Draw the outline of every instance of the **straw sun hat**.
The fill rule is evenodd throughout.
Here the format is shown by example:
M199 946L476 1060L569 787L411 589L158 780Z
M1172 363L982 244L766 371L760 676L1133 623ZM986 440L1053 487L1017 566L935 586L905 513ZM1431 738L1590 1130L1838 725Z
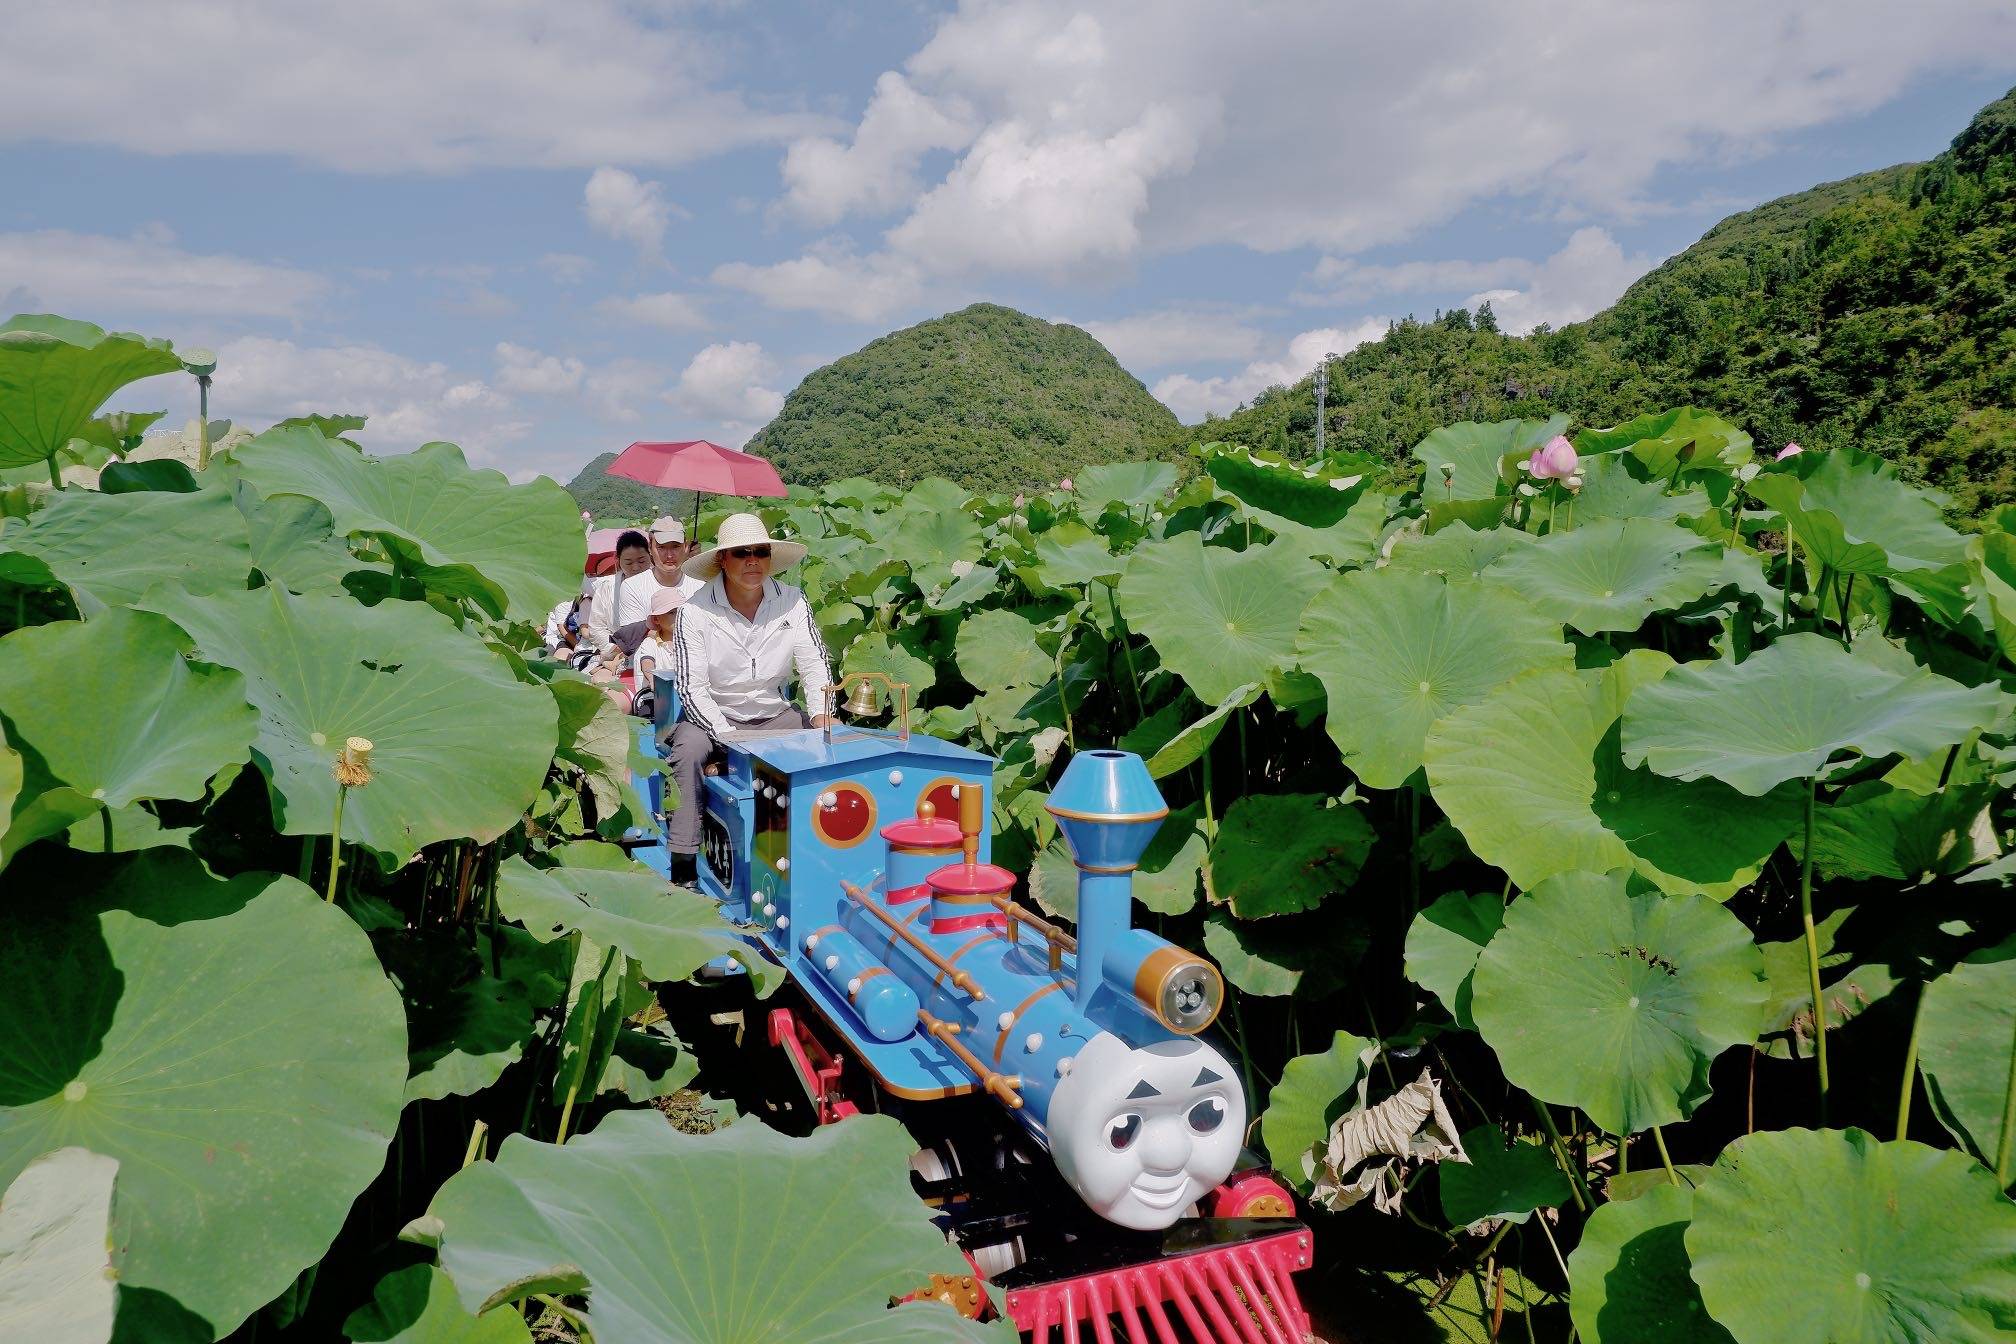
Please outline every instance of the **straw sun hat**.
M775 573L794 565L805 556L807 549L803 543L771 537L760 517L751 513L735 513L724 519L712 546L691 558L684 564L684 571L708 580L719 573L721 552L739 547L768 545L772 552L771 572Z

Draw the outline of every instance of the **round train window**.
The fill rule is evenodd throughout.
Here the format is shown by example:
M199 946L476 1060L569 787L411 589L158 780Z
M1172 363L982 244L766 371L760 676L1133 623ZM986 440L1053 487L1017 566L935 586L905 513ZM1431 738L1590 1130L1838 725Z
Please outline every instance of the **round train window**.
M813 828L818 837L830 846L844 848L860 843L873 831L876 814L875 801L865 788L855 782L839 782L828 787L817 796L813 810Z
M956 821L960 815L956 791L960 785L960 781L950 777L942 777L933 781L921 792L920 801L928 801L933 804L935 816Z

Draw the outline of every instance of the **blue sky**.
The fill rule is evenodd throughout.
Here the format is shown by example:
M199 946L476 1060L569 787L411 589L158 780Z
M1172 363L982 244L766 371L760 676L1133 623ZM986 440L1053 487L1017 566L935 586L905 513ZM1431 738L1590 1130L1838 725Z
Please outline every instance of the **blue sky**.
M1490 298L1507 327L1582 319L1726 214L1817 182L1937 153L1977 108L2016 85L2016 10L2006 3L1516 4L1051 3L817 5L515 0L353 1L340 5L14 1L0 73L0 309L55 312L219 352L212 412L252 425L311 410L368 413L367 446L393 452L439 436L514 477L571 475L586 458L640 438L746 439L806 372L890 330L981 299L1086 326L1187 423L1233 406L1409 314ZM133 388L118 405L193 416L193 388L182 378Z

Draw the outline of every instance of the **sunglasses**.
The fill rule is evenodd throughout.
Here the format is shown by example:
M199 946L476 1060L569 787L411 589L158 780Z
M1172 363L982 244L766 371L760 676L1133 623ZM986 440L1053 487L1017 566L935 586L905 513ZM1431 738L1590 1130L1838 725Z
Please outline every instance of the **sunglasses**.
M758 558L765 559L771 558L771 548L767 545L762 546L740 547L730 548L725 553L729 558L736 559Z

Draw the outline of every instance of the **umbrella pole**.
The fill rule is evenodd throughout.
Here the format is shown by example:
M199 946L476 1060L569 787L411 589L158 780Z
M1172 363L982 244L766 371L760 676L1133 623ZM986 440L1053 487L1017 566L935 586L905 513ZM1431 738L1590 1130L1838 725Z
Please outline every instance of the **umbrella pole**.
M698 523L700 514L700 501L702 492L696 489L693 493L693 505L692 524L689 530L688 544L697 544L699 537Z

